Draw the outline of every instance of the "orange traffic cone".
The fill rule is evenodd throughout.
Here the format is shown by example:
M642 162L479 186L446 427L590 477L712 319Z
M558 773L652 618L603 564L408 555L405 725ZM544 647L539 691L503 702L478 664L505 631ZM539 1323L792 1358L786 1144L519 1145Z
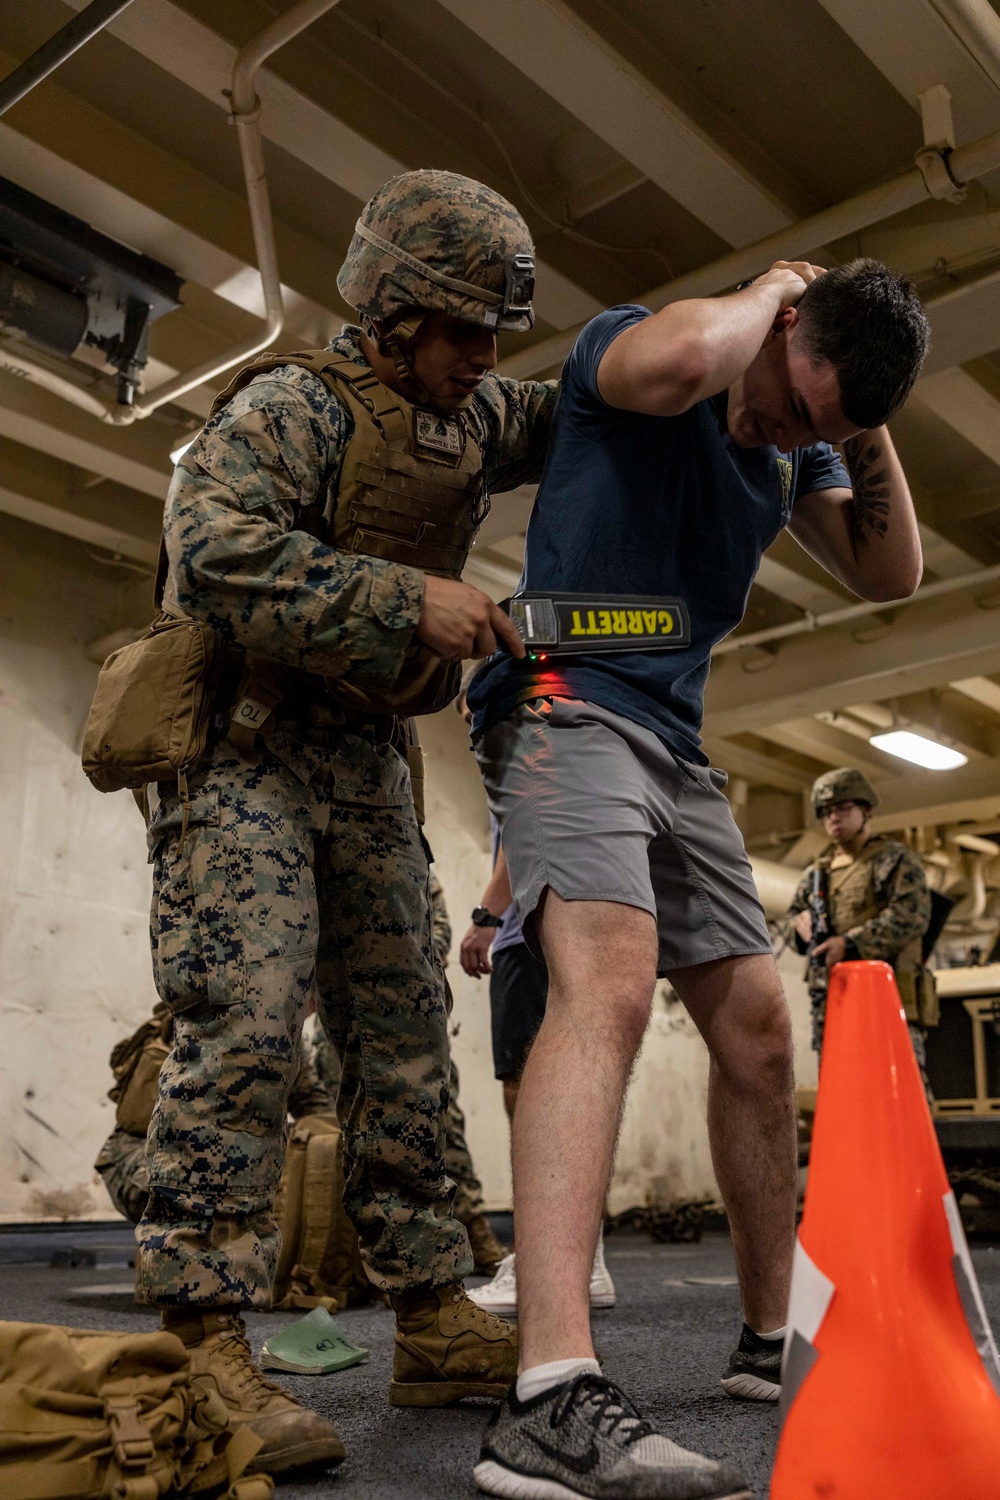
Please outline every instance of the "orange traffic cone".
M847 962L832 970L824 1047L805 1209L797 1245L783 1371L783 1425L770 1493L771 1500L993 1500L1000 1498L1000 1369L953 1194L949 1188L892 971L883 963Z

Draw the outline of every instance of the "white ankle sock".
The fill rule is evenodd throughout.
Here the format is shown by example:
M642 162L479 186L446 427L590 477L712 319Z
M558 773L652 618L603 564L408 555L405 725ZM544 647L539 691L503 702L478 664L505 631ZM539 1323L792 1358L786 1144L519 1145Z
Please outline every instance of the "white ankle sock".
M516 1393L518 1401L524 1402L584 1372L600 1373L600 1366L597 1360L592 1358L577 1358L560 1360L540 1365L524 1371L517 1376Z
M785 1326L772 1332L764 1333L758 1333L754 1330L758 1337L765 1341L772 1341L776 1342L784 1340L787 1330Z

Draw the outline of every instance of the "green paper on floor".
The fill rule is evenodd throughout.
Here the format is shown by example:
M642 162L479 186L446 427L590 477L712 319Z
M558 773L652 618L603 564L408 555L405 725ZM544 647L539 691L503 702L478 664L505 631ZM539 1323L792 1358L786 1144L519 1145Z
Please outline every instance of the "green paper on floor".
M353 1366L366 1359L369 1351L356 1345L348 1339L325 1308L318 1307L266 1340L261 1352L260 1362L261 1368L303 1374L327 1374Z

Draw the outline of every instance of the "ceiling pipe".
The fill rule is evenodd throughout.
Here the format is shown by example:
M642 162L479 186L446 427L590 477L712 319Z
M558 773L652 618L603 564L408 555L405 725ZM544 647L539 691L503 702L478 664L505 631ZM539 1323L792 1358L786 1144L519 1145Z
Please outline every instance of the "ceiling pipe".
M803 617L787 623L738 636L729 636L713 649L713 658L737 651L863 618L887 609L894 609L923 602L960 590L976 590L1000 579L1000 564L942 580L922 587L906 598L894 601L867 601L819 614L807 612Z
M256 77L262 65L272 54L336 4L338 0L300 0L243 46L234 62L230 94L232 119L238 134L257 260L265 309L265 320L258 332L214 358L178 375L126 406L104 403L95 396L18 352L0 349L0 367L58 395L110 425L123 426L146 417L161 406L246 361L273 343L283 329L284 311L259 119L262 105L255 91Z
M897 177L868 190L656 288L641 299L654 312L676 301L714 295L764 272L775 260L799 260L811 251L891 217L931 198L950 200L964 185L1000 166L1000 130L955 149L924 147L917 154L915 166ZM529 378L564 361L585 323L538 342L499 363L498 372L517 379Z
M104 401L76 384L30 359L24 357L19 349L0 345L0 368L17 377L42 388L102 420L107 420L108 406Z
M265 306L265 322L258 334L229 349L226 353L177 376L134 402L133 417L142 418L166 403L242 363L268 347L279 336L284 324L283 302L259 120L262 105L255 91L256 75L269 57L335 5L338 0L300 0L245 45L235 59L230 94L231 116L238 133L259 274Z
M90 4L44 43L0 82L0 116L14 105L129 5L133 0L93 0Z
M987 0L928 0L929 7L950 31L973 61L986 76L995 89L1000 90L1000 19Z

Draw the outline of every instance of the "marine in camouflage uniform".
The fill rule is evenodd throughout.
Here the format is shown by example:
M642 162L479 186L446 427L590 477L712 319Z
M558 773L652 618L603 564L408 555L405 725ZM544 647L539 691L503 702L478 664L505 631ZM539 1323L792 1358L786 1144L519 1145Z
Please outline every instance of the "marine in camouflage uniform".
M794 939L801 952L808 946L794 928L797 916L808 909L812 871L819 869L826 871L831 935L847 938L845 958L880 960L892 965L925 1086L930 1091L926 1075L925 1027L936 1023L937 1011L933 980L922 962L922 939L931 919L931 900L926 878L918 857L901 841L868 831L850 852L834 841L803 873L794 898L781 924L786 939ZM812 789L813 810L819 818L836 803L853 802L867 811L878 804L877 794L862 773L846 767L820 776ZM826 1003L813 1007L813 1047L818 1053L822 1050Z
M461 676L416 636L429 573L457 579L491 494L539 478L558 387L486 376L470 393L433 402L416 369L421 323L429 311L482 329L531 327L531 237L516 210L492 190L450 173L413 172L387 183L364 209L337 283L362 316L365 337L416 396L416 404L372 373L359 327L348 326L325 352L263 358L233 381L178 467L165 505L165 611L208 623L228 645L207 754L182 788L162 783L151 800L148 839L154 879L151 925L155 982L176 1023L148 1138L149 1204L137 1231L139 1291L211 1366L215 1339L243 1338L228 1311L269 1305L278 1247L272 1204L281 1164L287 1100L310 996L344 1069L337 1104L345 1141L345 1208L356 1226L369 1279L392 1296L398 1319L391 1400L424 1406L507 1388L516 1367L515 1332L495 1319L486 1324L459 1286L472 1264L465 1231L449 1213L443 1144L449 1061L444 980L431 948L427 850L416 820L400 715L445 705ZM286 1449L254 1460L274 1473L291 1462ZM305 1463L317 1446L294 1437L292 1459Z

